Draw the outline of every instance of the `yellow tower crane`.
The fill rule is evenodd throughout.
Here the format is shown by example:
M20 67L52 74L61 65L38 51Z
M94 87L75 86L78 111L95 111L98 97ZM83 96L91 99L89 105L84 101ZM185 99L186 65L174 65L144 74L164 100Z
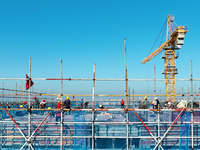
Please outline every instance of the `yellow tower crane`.
M185 34L189 31L188 30L186 27L182 26L177 26L176 30L173 31L174 27L174 16L172 16L168 15L167 20L167 25L166 42L165 42L158 48L146 58L142 61L142 64L144 64L148 61L149 61L154 57L164 50L165 50L165 53L163 57L162 57L164 60L164 69L163 73L165 77L166 91L166 100L170 100L169 99L173 100L174 103L175 99L175 75L178 74L178 71L176 67L175 60L177 58L178 58L175 52L175 50L177 50L181 48L181 47L184 43Z

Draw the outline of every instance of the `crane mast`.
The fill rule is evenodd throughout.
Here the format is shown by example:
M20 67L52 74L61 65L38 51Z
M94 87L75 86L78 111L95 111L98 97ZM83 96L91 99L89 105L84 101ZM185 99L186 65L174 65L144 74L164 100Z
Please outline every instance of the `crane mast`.
M166 100L170 100L169 99L173 100L174 103L175 99L175 75L178 74L178 70L177 70L175 61L178 57L176 54L175 50L179 50L184 43L185 34L189 31L183 26L178 26L175 31L174 28L174 16L172 16L168 15L167 20L167 25L166 42L165 42L151 54L146 58L142 61L142 65L143 64L150 60L164 50L165 50L164 56L161 57L164 59L164 71L161 73L163 73L165 77L166 91Z

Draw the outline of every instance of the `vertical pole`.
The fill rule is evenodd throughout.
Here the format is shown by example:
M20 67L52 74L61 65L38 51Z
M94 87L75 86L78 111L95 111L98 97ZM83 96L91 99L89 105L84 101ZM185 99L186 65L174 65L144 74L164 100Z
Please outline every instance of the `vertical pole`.
M126 100L126 110L128 107L128 100L127 87L127 79L128 81L127 77L127 73L126 62L126 38L124 38L124 43L125 57L125 86Z
M17 96L16 97L16 103L17 105L16 105L18 109L18 101ZM17 81L16 83L16 95L17 95Z
M127 150L129 150L129 128L128 130L129 124L129 116L128 111L126 112L127 118L126 128L127 130Z
M1 108L3 108L3 104L4 92L4 82L2 82L2 101Z
M60 149L62 150L63 146L62 148L63 140L63 116L62 118L63 114L62 110L61 111L61 126L60 133L61 131L60 144ZM63 75L62 68L62 58L61 61L61 106L62 104L63 90L63 76L62 73ZM62 106L60 107L62 108Z
M31 85L31 56L29 59L29 85ZM28 134L30 138L31 135L31 113L29 110L29 133ZM29 87L29 106L28 106L30 110L30 101L31 91L31 87ZM29 150L31 149L30 144L29 146Z
M4 89L4 82L2 82L2 97L1 108L3 108L3 100L4 94L3 96L4 92L3 93ZM3 122L1 122L1 137L3 133ZM1 120L3 120L3 113L1 113ZM2 137L1 140L1 146L2 148L3 139Z
M156 66L154 64L154 98L155 100L156 90Z
M94 150L94 141L95 143L94 139L95 141L94 136L94 116L95 118L94 113L94 103L95 89L95 68L96 64L94 62L94 66L93 77L93 91L92 104L92 150Z
M160 109L158 112L158 141L160 141ZM158 148L160 150L160 144Z
M199 89L199 103L200 105L200 87ZM200 107L200 106L199 106L199 107Z
M133 90L133 110L134 108L134 88Z
M191 110L192 108L191 115L192 129L192 149L194 149L194 142L193 133L194 135L193 130L193 124L194 126L193 119L193 82L192 69L192 59L191 62Z
M12 86L12 109L13 107L13 90L14 92L13 87L13 83Z
M22 92L23 88L22 90L23 86L23 82L21 80L21 106L22 104ZM29 80L30 78L30 68L29 70ZM29 86L30 84L30 79L29 81ZM29 61L29 63L30 63L30 62Z
M129 103L128 108L130 108L130 85L129 88L129 94L127 95L129 95L128 99Z

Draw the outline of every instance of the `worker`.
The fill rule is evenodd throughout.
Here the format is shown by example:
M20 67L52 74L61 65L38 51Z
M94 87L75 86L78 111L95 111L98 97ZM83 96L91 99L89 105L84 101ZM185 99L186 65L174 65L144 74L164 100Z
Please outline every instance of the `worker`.
M64 102L65 109L70 109L66 112L69 112L69 115L70 113L71 109L70 111L71 107L71 101L70 101L68 96L67 96ZM67 114L68 113L66 113L66 114Z
M172 103L170 99L168 102L168 108L171 109L172 109Z
M154 109L159 109L159 101L157 97L155 97L154 105Z
M43 101L40 103L40 109L45 109L46 105L46 104L45 100L41 100Z
M102 104L103 103L100 103L99 108L102 109L104 108Z
M122 98L121 103L121 108L124 108L124 100Z
M61 121L61 110L57 110L59 111L56 111L56 122L60 121ZM59 98L57 98L58 102L57 100L57 109L61 109L62 107L61 99ZM58 123L56 123L56 124L57 124Z
M39 108L40 104L39 98L38 100L36 97L34 97L36 108Z
M142 104L142 109L147 109L148 108L148 104L147 97L145 96L143 101Z
M81 109L83 109L84 102L82 97L81 99L81 103L80 101Z
M89 102L86 102L84 103L85 109L89 107L88 106Z
M28 108L27 101L24 101L24 108Z
M57 103L57 109L61 109L62 107L61 100L60 99L56 99L58 100Z

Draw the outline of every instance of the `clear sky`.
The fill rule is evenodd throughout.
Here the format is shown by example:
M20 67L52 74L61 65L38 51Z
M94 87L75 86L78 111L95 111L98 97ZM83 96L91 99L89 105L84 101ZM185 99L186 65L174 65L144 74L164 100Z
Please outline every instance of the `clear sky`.
M160 54L145 64L141 64L142 60L147 57L166 19L168 14L174 14L176 24L188 26L189 30L185 37L185 43L179 51L179 58L175 61L180 73L175 77L178 79L190 79L190 61L193 60L193 78L200 78L200 73L199 60L200 52L199 50L200 30L199 26L200 22L200 0L194 0L191 1L171 0L93 0L30 0L0 0L0 49L1 53L0 58L0 78L24 78L25 74L29 74L29 57L31 57L31 74L32 78L60 78L60 60L63 59L63 78L77 78L88 79L93 77L93 66L96 62L96 79L125 79L124 37L126 38L127 52L127 67L129 79L154 79L154 65L156 65L156 79L164 79L164 75L160 73L164 67L164 62ZM95 88L96 94L125 94L125 81L120 81L106 82L97 81ZM90 81L64 81L63 93L72 93L91 94L93 83ZM41 89L44 93L45 88L49 93L52 89L56 93L60 93L60 81L34 81L34 91ZM133 82L128 82L131 92L134 88L136 94L153 93L154 82ZM1 80L6 88L11 88L16 85L16 82L20 85L21 81L15 81ZM158 81L156 85L157 95L161 91L165 94L165 86L164 81ZM176 85L176 89L190 86L190 82L178 81ZM194 82L198 90L200 83ZM160 40L158 43L153 50L158 48Z

